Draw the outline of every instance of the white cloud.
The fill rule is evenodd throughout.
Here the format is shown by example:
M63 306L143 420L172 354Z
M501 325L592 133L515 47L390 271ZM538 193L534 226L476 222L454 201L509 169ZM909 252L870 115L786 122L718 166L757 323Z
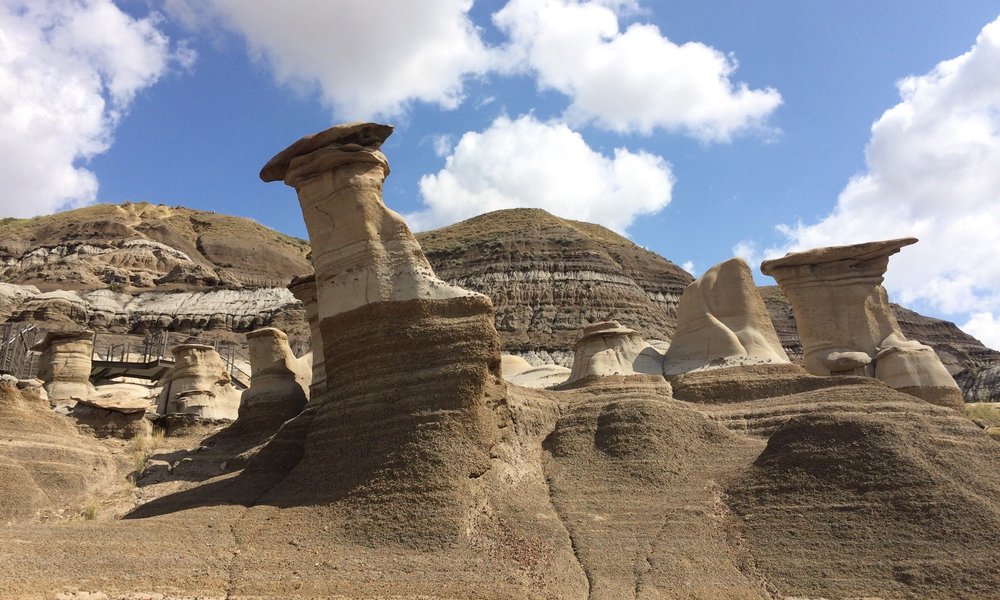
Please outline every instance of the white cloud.
M988 312L979 312L972 315L968 322L961 326L961 329L980 340L985 346L995 349L1000 349L1000 317Z
M293 5L269 0L168 0L167 9L174 17L191 25L202 25L215 18L245 37L253 54L267 62L279 82L319 89L323 100L342 119L366 119L400 115L413 100L436 104L448 109L457 107L462 99L464 77L487 72L492 56L468 16L472 0L337 0L302 0Z
M694 275L695 271L695 265L693 261L687 260L682 263L681 268L688 272L689 274Z
M460 138L441 172L420 178L420 189L426 208L406 218L417 231L441 226L488 211L518 207L542 208L558 216L599 223L620 232L629 226L637 215L657 212L670 202L674 179L669 164L658 156L619 148L609 157L593 150L578 133L559 122L544 123L529 115L514 120L499 117L484 132L467 132Z
M905 78L898 85L902 101L876 120L866 152L867 171L851 179L840 195L832 213L816 224L778 227L789 238L786 246L767 250L769 258L791 250L908 236L919 237L921 243L904 249L891 260L886 282L894 302L952 314L1000 313L1000 18L983 28L972 50L954 59L942 62L926 75ZM974 324L987 322L980 318Z
M656 128L687 133L705 141L726 141L739 132L764 126L766 119L781 103L781 96L775 89L751 89L744 83L735 83L730 79L737 66L735 59L697 41L678 45L663 36L655 25L635 23L622 32L617 13L638 10L635 1L512 0L494 16L494 22L511 37L506 63L511 70L527 68L537 73L539 88L558 90L572 99L565 116L573 124L592 123L612 131L650 133Z
M153 84L175 61L187 62L194 59L190 53L171 49L169 40L157 28L156 16L137 20L125 14L109 0L1 0L0 5L0 132L0 156L0 180L3 184L0 206L3 216L30 216L95 201L98 185L95 175L79 164L109 149L114 129L137 92Z

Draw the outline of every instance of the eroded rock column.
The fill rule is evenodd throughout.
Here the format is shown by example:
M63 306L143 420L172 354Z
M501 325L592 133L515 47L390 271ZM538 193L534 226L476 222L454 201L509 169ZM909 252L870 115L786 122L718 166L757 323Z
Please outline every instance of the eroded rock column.
M315 274L294 278L287 287L299 301L303 304L310 330L312 359L312 381L310 385L310 402L325 390L326 382L326 370L324 360L322 336L320 331L317 298L317 292Z
M392 132L392 126L370 123L357 123L337 126L298 141L274 157L260 172L261 179L268 182L281 180L296 189L310 239L317 288L318 316L320 321L373 302L442 299L475 295L470 291L445 283L436 276L402 217L384 205L381 186L389 171L388 161L379 148Z
M476 519L473 508L484 501L481 478L489 477L490 451L511 428L505 411L493 409L503 403L505 387L500 376L500 343L489 298L442 282L437 278L402 218L383 204L382 182L390 170L379 148L393 129L383 124L344 124L300 140L276 156L260 172L264 181L282 180L296 189L311 241L317 291L317 313L326 372L326 391L279 431L245 472L256 477L258 465L295 456L295 464L261 502L335 504L345 518L341 532L363 543L393 543L429 547L467 540L469 523ZM273 467L259 466L262 477L274 472Z
M251 386L242 393L238 422L246 429L274 432L285 421L297 415L306 405L312 373L312 362L308 357L298 358L294 356L288 342L288 335L276 328L263 328L247 334L251 366Z
M92 366L93 342L94 331L84 330L72 332L50 332L33 349L41 354L39 361L38 378L42 380L50 401L54 406L65 406L73 404L75 399L88 399L94 392L94 387L90 381Z
M754 282L749 268L743 260L734 258L714 266L687 287L680 300L677 329L664 358L664 373L669 375L704 369L769 363L784 364L789 362Z
M222 357L212 346L199 344L182 344L172 348L175 364L165 377L157 406L158 413L166 415L180 414L212 419L226 419L233 420L237 418L240 402L240 391L233 386Z
M762 273L773 276L791 303L804 351L804 363L807 370L815 375L860 374L878 378L894 388L944 406L961 407L963 403L960 389L932 349L918 342L906 340L891 310L885 289L882 285L890 256L906 246L918 242L914 237L843 246L820 248L787 255L779 259L764 261L761 266Z

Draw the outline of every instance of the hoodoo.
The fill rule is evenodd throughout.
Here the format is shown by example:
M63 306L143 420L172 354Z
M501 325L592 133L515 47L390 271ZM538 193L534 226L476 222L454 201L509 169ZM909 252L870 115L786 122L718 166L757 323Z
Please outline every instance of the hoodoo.
M858 374L879 378L892 387L937 404L959 408L963 403L960 389L931 348L918 342L906 340L890 307L886 291L882 284L890 256L904 247L918 242L915 238L902 238L846 246L826 247L788 255L761 263L761 273L773 276L791 302L804 351L804 362L807 370L815 375Z
M212 346L199 344L181 344L173 348L174 365L165 378L157 405L158 412L165 415L180 414L212 419L226 419L233 420L237 418L240 401L240 392L232 385L221 356Z
M78 399L87 399L94 393L94 386L90 383L94 331L85 330L72 332L49 332L33 350L41 353L39 361L39 377L43 382L50 402L56 405L72 405Z
M296 189L310 237L327 392L284 430L308 427L300 457L286 478L267 492L267 502L331 505L345 518L343 529L358 540L391 539L403 544L455 544L465 533L480 487L473 476L490 468L490 451L501 432L492 405L504 396L500 370L500 346L489 298L438 280L402 217L385 206L380 192L390 166L379 148L393 130L387 125L361 123L338 126L302 139L274 157L260 173L264 181L282 180ZM280 459L288 442L280 432L246 471L251 478L272 457Z
M308 401L312 369L311 356L295 357L288 343L288 336L276 328L265 328L247 333L251 367L251 386L242 393L237 423L241 431L261 431L272 433L278 429L282 423L298 414Z
M282 180L296 189L310 239L317 286L319 322L373 302L440 299L477 295L473 292L447 284L436 276L402 217L384 205L381 194L383 182L389 172L388 161L379 148L392 131L392 126L369 123L356 123L337 126L297 141L269 161L259 175L266 182Z
M585 328L581 337L574 347L574 364L567 384L589 376L633 375L637 373L660 374L662 369L662 356L643 339L637 332L614 321L609 321L595 324Z

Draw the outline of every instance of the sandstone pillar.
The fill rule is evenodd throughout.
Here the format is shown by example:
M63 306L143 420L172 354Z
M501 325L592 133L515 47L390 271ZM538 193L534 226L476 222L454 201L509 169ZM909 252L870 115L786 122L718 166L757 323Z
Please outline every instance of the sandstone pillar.
M293 295L303 304L306 314L311 336L312 366L312 379L309 398L311 402L325 390L326 380L326 369L324 361L322 336L320 331L317 301L317 292L315 274L294 278L288 286Z
M92 366L93 342L94 331L84 330L72 332L50 332L33 349L41 354L39 361L38 378L42 380L50 401L55 406L66 406L74 403L74 399L88 399L94 392L94 388L90 381Z
M166 376L156 408L160 414L187 414L205 418L236 420L238 413L241 393L231 384L223 359L212 346L199 344L182 344L172 348L175 364Z
M297 415L306 406L312 371L312 362L308 357L298 358L294 356L288 343L287 334L275 328L262 328L246 334L249 345L251 368L251 386L242 393L238 420L243 429L266 430L270 433L277 430L283 422Z
M506 390L500 375L500 348L489 298L445 283L437 278L402 218L385 206L381 197L382 183L390 168L379 148L393 128L375 124L354 124L335 127L298 141L272 159L260 173L264 181L282 180L296 189L310 238L317 296L317 312L326 372L326 391L297 417L286 424L257 456L244 473L274 473L266 464L271 455L287 461L287 445L306 437L295 467L267 492L263 502L333 504L348 518L343 532L363 543L391 539L403 544L452 544L466 536L473 508L484 499L478 475L489 471L491 449L513 428L496 424L507 416L496 409Z
M310 239L317 291L319 322L373 302L440 299L469 296L475 293L448 284L437 278L408 227L399 215L385 206L381 194L383 181L389 172L388 160L378 148L392 132L392 126L369 123L357 123L333 127L317 134L303 138L272 158L259 174L265 182L282 180L296 189Z
M891 310L885 289L882 285L889 258L903 247L918 242L914 237L844 246L820 248L787 255L779 259L764 261L761 266L762 273L773 276L791 303L804 351L804 365L811 374L824 375L847 373L862 374L879 378L892 387L941 405L961 407L962 399L960 389L931 348L905 338Z
M664 358L664 373L669 375L710 368L771 363L784 364L789 362L775 331L765 305L758 292L749 268L743 260L734 258L714 266L686 288L680 300L677 329Z

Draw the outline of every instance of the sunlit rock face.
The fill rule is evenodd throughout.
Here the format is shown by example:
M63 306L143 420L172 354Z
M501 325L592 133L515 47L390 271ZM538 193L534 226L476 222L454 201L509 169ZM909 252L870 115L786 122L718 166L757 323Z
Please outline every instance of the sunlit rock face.
M312 355L312 378L310 386L310 400L315 399L326 387L326 370L324 360L322 338L319 323L317 300L316 281L314 273L306 276L294 278L287 287L299 301L303 304L310 331Z
M437 278L408 227L399 215L385 206L381 194L383 181L389 172L388 161L378 149L393 130L389 125L359 123L337 126L301 139L274 157L261 171L263 181L282 181L296 189L310 239L317 289L318 317L321 321L370 303L381 301L430 300L469 296L474 294Z
M593 376L632 375L638 373L655 374L659 375L662 371L662 356L635 331L615 321L609 321L592 325L584 329L583 334L574 347L574 361L572 371L566 383Z
M175 363L162 382L162 390L157 403L157 412L166 415L190 415L212 419L224 419L235 420L238 415L241 392L232 385L223 359L212 346L197 344L184 344L173 347L172 352Z
M245 429L262 430L274 433L282 423L298 414L307 403L312 373L312 357L308 355L298 358L293 355L286 333L274 328L265 328L247 334L251 367L251 385L242 395L238 420Z
M664 373L669 375L703 369L756 364L785 364L789 362L774 328L765 305L754 283L749 267L740 258L734 258L714 266L687 287L681 299L678 311L678 327L664 358Z
M68 406L75 402L74 398L87 399L93 394L94 388L90 381L92 366L93 342L94 331L85 330L72 332L50 332L33 350L40 352L38 376L42 381L51 404Z
M809 372L817 375L859 374L877 377L893 387L937 404L958 407L962 405L961 391L932 349L918 342L906 340L891 309L885 289L882 285L890 256L906 246L918 242L914 237L844 246L819 248L763 262L761 266L762 273L773 276L792 304L804 352L804 365Z

